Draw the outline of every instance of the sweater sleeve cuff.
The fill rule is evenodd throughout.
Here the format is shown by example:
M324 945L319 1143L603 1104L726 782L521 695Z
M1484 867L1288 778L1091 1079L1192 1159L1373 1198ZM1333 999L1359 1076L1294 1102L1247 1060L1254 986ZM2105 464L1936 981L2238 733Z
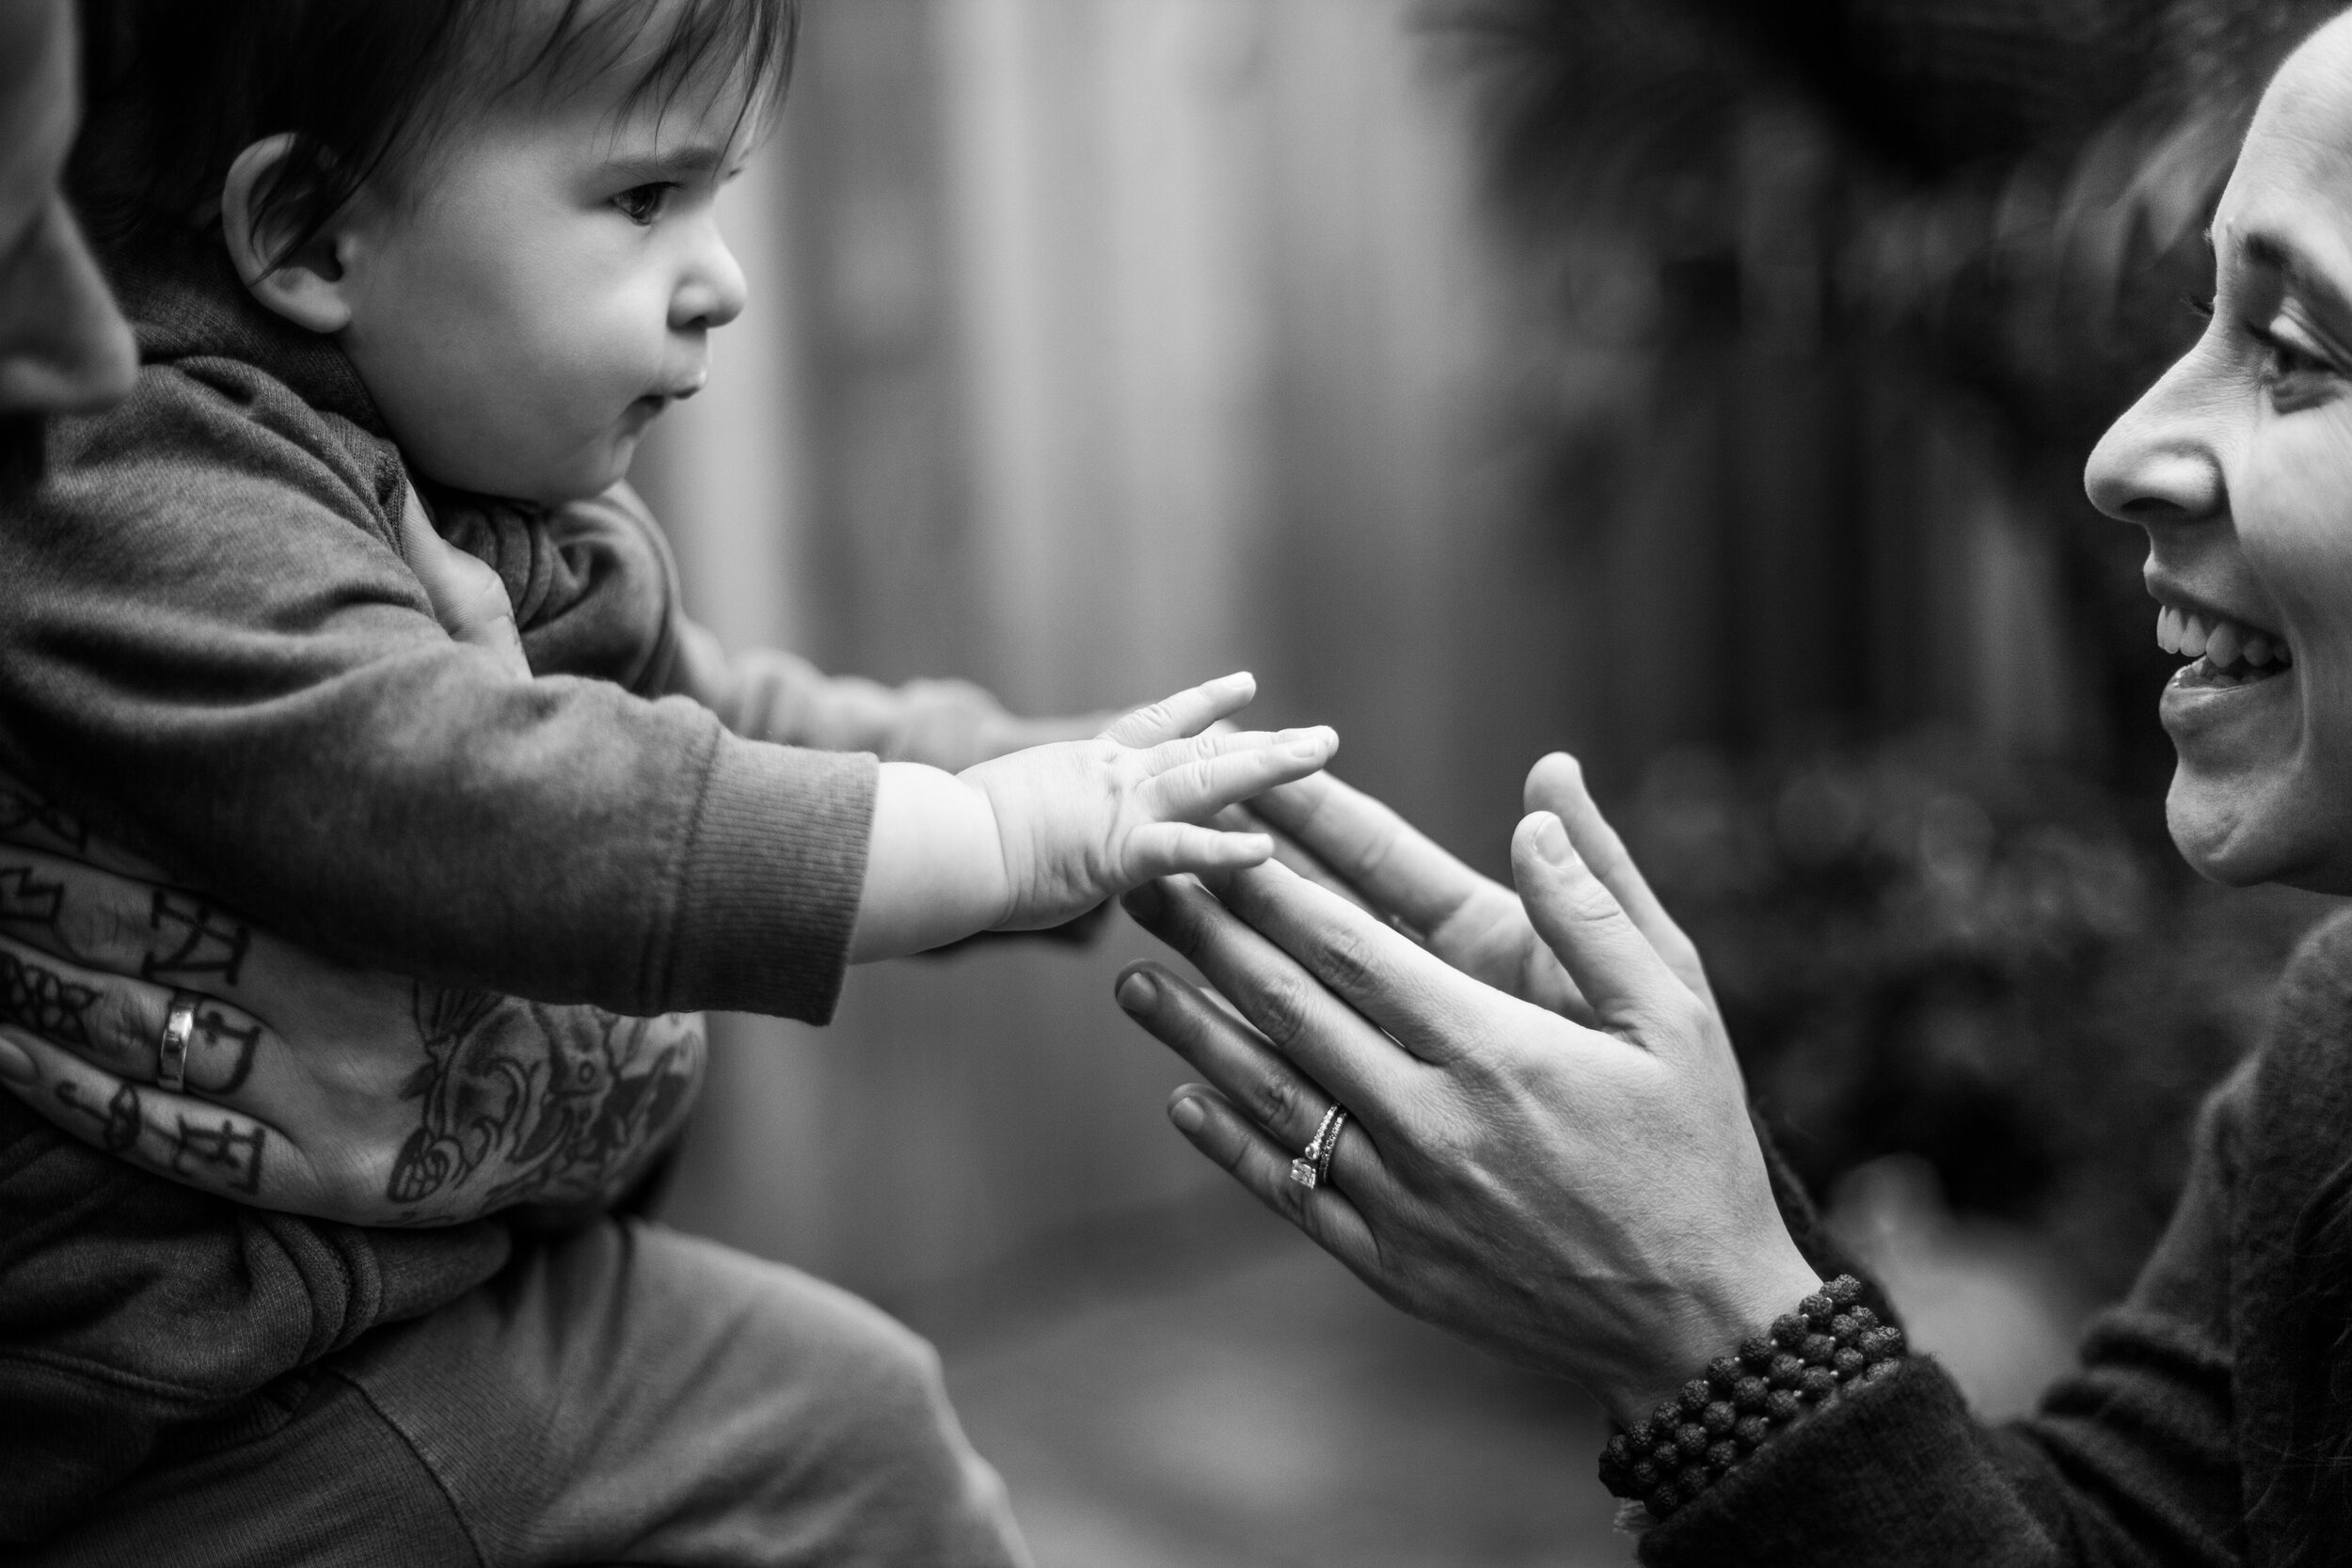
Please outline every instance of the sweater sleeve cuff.
M833 1017L844 979L866 867L880 765L871 754L823 752L753 742L720 735L692 840L685 855L666 996L693 998L695 1005L825 1023Z
M1845 1393L1763 1445L1708 1491L1643 1535L1638 1556L1650 1568L1738 1563L1749 1568L1808 1565L2019 1560L2021 1543L2047 1544L2035 1521L1992 1460L1982 1429L1949 1377L1931 1357L1913 1354L1892 1376Z

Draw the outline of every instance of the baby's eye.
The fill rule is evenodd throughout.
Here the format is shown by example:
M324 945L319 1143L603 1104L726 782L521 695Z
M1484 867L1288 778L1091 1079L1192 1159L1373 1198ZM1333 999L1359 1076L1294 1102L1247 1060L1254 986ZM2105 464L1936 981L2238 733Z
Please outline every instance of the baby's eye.
M643 184L622 192L612 198L612 204L632 222L641 226L649 226L660 218L666 207L670 193L675 187L671 182L661 182Z

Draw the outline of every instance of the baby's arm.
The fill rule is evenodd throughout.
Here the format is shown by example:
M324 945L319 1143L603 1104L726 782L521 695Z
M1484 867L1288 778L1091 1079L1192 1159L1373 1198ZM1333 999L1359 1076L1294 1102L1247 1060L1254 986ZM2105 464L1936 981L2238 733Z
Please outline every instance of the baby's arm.
M731 731L747 738L830 751L874 752L885 762L918 763L954 773L1010 751L1099 735L1115 716L1105 714L1057 720L1029 720L1011 715L986 689L963 680L922 679L894 687L858 676L827 675L807 660L781 650L763 649L729 654L709 631L681 616L678 622L678 689L719 716Z
M1252 700L1255 681L1243 673L1200 686L1129 715L1092 739L1031 748L952 774L914 763L883 764L850 956L852 962L904 956L991 929L1029 929L1059 924L1155 876L1258 864L1273 851L1267 834L1222 832L1200 825L1223 807L1322 768L1337 747L1328 728L1210 735L1200 733Z

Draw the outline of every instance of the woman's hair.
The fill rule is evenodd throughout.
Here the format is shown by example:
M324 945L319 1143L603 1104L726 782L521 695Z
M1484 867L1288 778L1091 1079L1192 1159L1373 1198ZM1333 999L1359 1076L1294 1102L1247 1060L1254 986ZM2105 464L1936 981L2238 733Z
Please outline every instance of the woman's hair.
M246 146L281 133L294 136L293 153L255 196L255 228L275 236L278 262L310 243L370 182L423 170L436 140L464 117L518 93L554 102L618 70L628 76L622 108L665 107L684 92L733 94L739 119L766 116L780 102L798 37L798 0L83 0L87 118L71 166L71 191L99 245L113 249L212 226L229 167Z

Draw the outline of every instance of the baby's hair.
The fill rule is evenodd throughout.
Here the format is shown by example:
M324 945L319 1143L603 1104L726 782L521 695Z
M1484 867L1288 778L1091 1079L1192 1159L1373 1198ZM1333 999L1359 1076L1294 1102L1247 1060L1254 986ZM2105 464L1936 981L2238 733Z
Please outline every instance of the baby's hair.
M798 0L83 0L87 117L72 163L72 191L100 245L115 249L211 227L230 166L246 146L281 132L294 136L293 153L254 199L256 229L272 234L278 264L308 245L370 182L421 168L437 137L464 114L517 92L555 101L618 69L629 75L622 109L667 105L689 90L735 93L739 124L780 103L798 37Z

